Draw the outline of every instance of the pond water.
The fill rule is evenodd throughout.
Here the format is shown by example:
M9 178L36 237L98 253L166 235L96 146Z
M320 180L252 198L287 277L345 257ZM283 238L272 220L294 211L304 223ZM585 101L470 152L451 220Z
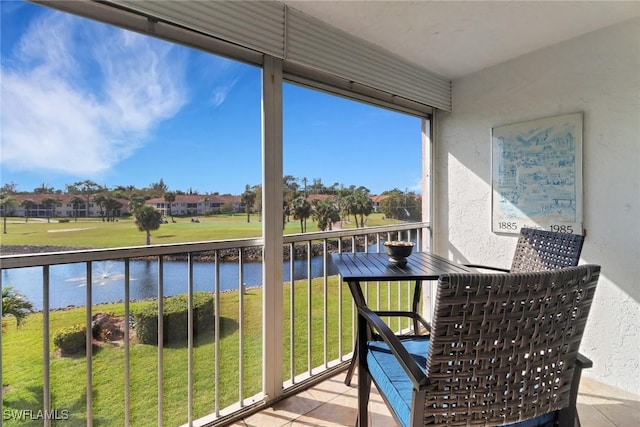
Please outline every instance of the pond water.
M54 265L50 269L50 308L54 309L86 305L86 263ZM124 300L124 263L117 261L101 261L92 263L92 304L110 303ZM2 286L13 286L32 302L37 310L42 309L43 295L43 267L31 267L2 270ZM158 269L158 261L130 261L130 300L137 300L157 297ZM163 261L164 296L187 293L188 273L186 261ZM193 262L194 291L215 291L215 264L211 262ZM220 262L220 291L238 290L239 268L236 262ZM243 283L248 287L262 286L262 262L252 263L244 262L243 267ZM294 261L294 280L307 278L307 261ZM312 257L312 277L323 277L323 257ZM289 261L284 263L283 278L285 282L289 282ZM329 262L329 275L338 274Z

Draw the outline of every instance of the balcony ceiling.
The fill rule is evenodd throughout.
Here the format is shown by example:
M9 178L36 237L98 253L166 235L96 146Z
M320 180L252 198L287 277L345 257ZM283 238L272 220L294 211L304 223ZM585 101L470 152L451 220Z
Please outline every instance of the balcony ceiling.
M360 38L364 39L444 77L454 79L584 34L640 16L640 1L423 1L311 1L283 0L287 5Z

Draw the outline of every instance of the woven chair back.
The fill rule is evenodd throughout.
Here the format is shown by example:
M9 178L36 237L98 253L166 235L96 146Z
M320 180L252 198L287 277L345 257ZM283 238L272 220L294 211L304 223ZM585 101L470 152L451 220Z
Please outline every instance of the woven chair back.
M569 267L578 265L583 244L584 237L580 235L527 228L522 228L518 241L514 255L510 272L528 272L550 270Z
M577 356L600 271L600 266L586 265L559 270L531 273L487 274L453 274L443 276L439 279L427 366L427 375L430 381L426 394L424 413L425 424L470 425L496 425L528 419L568 406L570 387Z

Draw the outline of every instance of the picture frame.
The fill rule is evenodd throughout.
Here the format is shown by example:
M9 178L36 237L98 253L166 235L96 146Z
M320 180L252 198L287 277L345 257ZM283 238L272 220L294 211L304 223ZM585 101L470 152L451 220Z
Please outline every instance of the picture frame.
M492 232L519 234L521 227L539 228L560 232L583 234L582 148L583 126L583 113L572 113L557 116L498 126L493 128L491 133L492 155L491 165L492 173Z

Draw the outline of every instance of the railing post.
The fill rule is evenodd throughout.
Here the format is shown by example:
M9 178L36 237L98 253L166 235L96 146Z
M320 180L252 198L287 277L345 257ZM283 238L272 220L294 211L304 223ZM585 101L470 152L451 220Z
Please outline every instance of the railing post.
M243 263L243 249L239 247L238 254L238 298L239 302L238 313L239 343L238 347L239 361L239 366L238 377L239 381L238 388L238 396L240 407L244 407L244 337L245 333L244 328L244 313L245 309L244 305L245 291L245 287Z
M289 331L290 335L290 367L289 365L291 383L295 384L296 380L295 379L296 376L295 365L296 354L295 337L296 324L295 319L295 306L296 302L295 297L295 243L289 243L289 268L290 290L290 306L289 304L290 327Z
M221 355L220 346L220 316L221 309L220 296L221 291L220 282L221 278L220 271L220 266L219 251L216 250L214 254L214 259L215 273L214 271L215 284L214 289L215 301L214 306L215 320L214 335L215 333L214 366L215 375L214 386L214 394L215 398L214 411L215 417L220 417L220 371L221 373L220 362Z
M130 427L130 422L131 403L130 394L130 338L129 334L130 304L130 259L126 258L124 266L124 331L124 400L125 398L124 405L125 410L124 419L124 427Z
M3 379L4 378L3 349L2 333L1 329L2 327L2 323L1 319L5 316L2 309L2 305L0 302L0 384L4 384ZM0 399L0 412L4 413L4 399ZM0 293L1 295L3 285L2 284L2 271L0 271Z
M189 252L187 257L188 269L187 291L188 301L188 319L187 323L188 331L187 336L188 340L187 375L188 390L187 394L188 406L187 411L188 423L189 427L193 427L194 413L194 334L193 330L194 326L193 299L194 288L193 253Z
M263 255L263 390L266 401L276 398L283 394L283 284L282 266L283 262L283 174L282 121L282 60L265 55L264 59L262 96L263 112L263 180L263 236L264 240Z
M158 360L157 367L157 426L162 427L164 424L164 408L163 404L164 398L164 383L163 379L164 371L164 315L164 259L162 256L158 256L158 293L157 297L158 305L158 327L157 356Z
M43 266L43 408L46 412L51 410L51 402L50 361L50 299L50 266ZM51 420L45 417L43 426L48 427L51 425ZM88 329L87 334L91 333Z
M92 360L93 355L92 348L92 274L92 263L90 260L86 265L86 339L86 348L85 352L86 356L86 407L87 427L93 427L93 409Z

